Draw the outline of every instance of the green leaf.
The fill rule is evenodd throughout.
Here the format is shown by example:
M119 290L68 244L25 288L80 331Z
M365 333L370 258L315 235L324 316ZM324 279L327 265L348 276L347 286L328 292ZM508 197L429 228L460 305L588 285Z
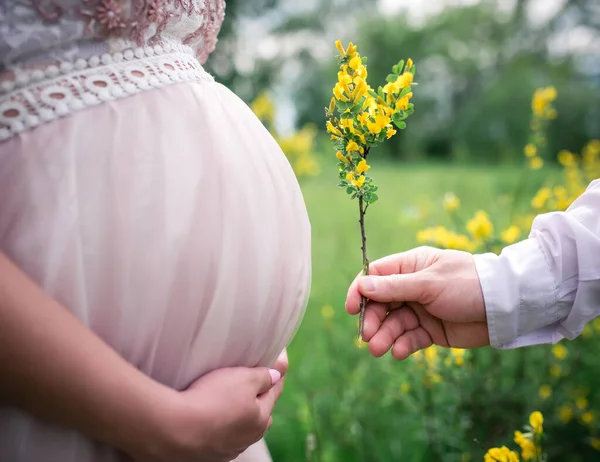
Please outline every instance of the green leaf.
M393 65L392 72L397 75L399 74L399 72L398 67L395 65L394 67Z
M355 189L351 186L347 186L347 189L346 190L347 194L353 194L354 190Z
M345 120L346 119L350 119L354 117L354 115L350 112L343 112L340 117Z
M368 59L365 55L363 58L362 56L362 63L365 64L366 64Z
M369 95L373 97L373 98L377 98L377 94L374 90L370 89L368 91Z
M372 203L378 200L378 195L374 193L372 193L371 196Z
M400 121L396 122L396 121L394 122L399 129L405 129L406 127L406 123L404 121Z
M399 68L398 73L400 73L401 72L404 66L404 60L400 60L397 65L398 70Z
M394 74L390 74L386 77L386 81L390 83L392 83L396 81L398 77L398 76Z
M356 105L352 106L350 110L352 114L356 114L359 113L362 107L362 105L360 104L354 104Z
M410 86L408 87L403 88L398 96L398 98L402 98L403 97L410 92L411 92L411 88Z
M385 98L384 91L383 93L383 88L380 86L378 89L378 96L382 98L383 99Z

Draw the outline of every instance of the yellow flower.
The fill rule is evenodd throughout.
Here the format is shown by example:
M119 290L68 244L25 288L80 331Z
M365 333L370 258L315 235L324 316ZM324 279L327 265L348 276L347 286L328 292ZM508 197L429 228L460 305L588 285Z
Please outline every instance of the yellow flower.
M563 345L559 343L559 344L554 345L552 348L552 352L555 357L560 360L562 360L566 358L568 354L568 352L567 348Z
M568 423L572 420L573 414L573 407L567 404L563 404L559 409L558 412L559 418L564 424Z
M470 234L476 239L485 239L491 236L493 232L493 225L490 220L488 214L484 211L480 210L476 212L475 217L468 221L466 227Z
M444 196L443 203L444 209L448 212L452 212L456 210L460 207L460 200L455 194L451 192L447 192Z
M377 135L389 124L391 120L390 117L380 114L375 115L375 122L368 121L367 126L370 133Z
M594 416L593 412L588 411L588 412L583 413L581 417L581 421L586 425L588 425L592 424L594 420Z
M558 154L558 160L560 164L566 167L572 166L576 164L576 159L574 155L569 151L565 150L561 150Z
M542 385L539 389L538 393L540 397L540 398L544 400L549 398L552 394L552 390L550 386L548 385Z
M365 176L363 175L361 175L357 177L359 178L353 179L352 178L351 183L358 188L362 187L362 184L363 186L365 180Z
M589 404L587 399L584 397L578 397L575 402L577 407L582 411L586 410L587 409Z
M592 438L591 441L591 445L595 450L600 451L600 438Z
M334 310L332 306L330 305L326 305L321 308L321 316L327 321L332 319L334 315Z
M275 109L273 104L267 93L263 92L252 102L250 106L255 115L263 122L268 125L272 124L275 117Z
M350 68L354 70L355 70L360 66L362 65L362 61L360 57L358 56L354 56L348 63Z
M349 162L348 160L340 151L336 152L336 156L339 160L345 162L343 163L347 163Z
M335 45L340 54L340 55L345 56L346 54L346 52L341 44L341 42L340 40L336 40Z
M543 208L546 203L551 196L551 192L550 188L544 187L539 190L534 197L531 202L532 208L539 209Z
M543 433L543 420L544 422L543 416L540 411L535 411L530 415L529 420L530 425L535 433L539 434Z
M353 140L352 140L350 141L349 141L346 147L346 151L350 152L359 151L359 147L357 143Z
M367 171L370 167L367 163L365 159L362 159L358 164L356 168L356 172L359 173L363 173Z
M484 457L484 462L519 462L518 454L516 452L512 451L505 446L498 448L492 448L488 450Z
M387 129L386 134L386 138L389 139L398 132L393 128L391 127Z
M327 131L332 134L338 136L342 136L342 134L338 128L333 125L330 121L327 121L326 123Z
M520 233L520 231L518 227L514 225L513 225L511 226L501 233L501 237L503 241L507 244L512 244L518 240Z
M560 377L562 373L561 366L557 364L555 364L550 367L550 374L554 377Z
M527 144L524 150L526 157L532 158L532 157L536 156L537 152L537 149L535 145L531 144Z
M395 84L396 92L410 85L413 81L413 74L410 72L405 72L401 75L400 75L394 83Z
M413 60L410 58L408 58L406 64L405 68L408 70L410 70L412 68L413 64Z
M411 389L410 385L408 383L404 382L403 381L400 388L403 393L409 393Z
M529 167L533 170L538 170L542 168L544 163L543 164L543 160L539 157L535 156L537 157L532 157L529 161Z
M537 455L538 450L534 442L519 431L515 431L514 436L514 440L516 444L520 446L522 459L526 461L533 459Z

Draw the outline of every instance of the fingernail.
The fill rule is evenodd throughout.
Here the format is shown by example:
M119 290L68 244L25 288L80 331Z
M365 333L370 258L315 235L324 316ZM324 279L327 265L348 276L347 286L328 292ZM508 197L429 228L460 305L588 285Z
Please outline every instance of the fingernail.
M376 282L374 277L366 276L360 280L360 284L362 288L365 292L374 292L376 289Z
M280 372L275 369L269 369L269 372L271 376L272 381L272 385L275 385L281 378L281 376Z

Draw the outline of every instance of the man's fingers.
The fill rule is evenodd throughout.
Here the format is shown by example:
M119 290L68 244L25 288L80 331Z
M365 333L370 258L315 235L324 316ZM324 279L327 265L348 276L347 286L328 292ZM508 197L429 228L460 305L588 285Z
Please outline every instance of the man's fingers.
M378 330L385 319L390 305L374 302L368 302L365 310L365 314L363 335L363 339L368 343Z
M411 330L406 332L395 341L391 353L394 358L400 360L404 360L417 351L423 349L430 347L433 343L431 338L427 332L421 327L416 328L418 329Z
M403 307L389 313L381 325L376 333L369 342L369 349L372 355L376 357L383 356L392 346L398 337L399 337L407 331L415 329L420 325L417 317L411 308L407 307Z
M424 272L418 272L420 273L396 274L385 276L365 276L358 279L357 284L359 293L374 301L381 302L416 302L424 304L428 301L432 294L428 293L431 287L430 280Z

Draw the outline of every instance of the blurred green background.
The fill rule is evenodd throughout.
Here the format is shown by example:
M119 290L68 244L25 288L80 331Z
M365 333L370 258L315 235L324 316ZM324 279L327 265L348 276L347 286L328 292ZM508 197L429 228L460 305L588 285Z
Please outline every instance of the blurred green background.
M305 319L289 350L291 365L285 392L276 409L275 422L267 438L275 461L482 461L488 448L505 444L516 450L512 432L522 428L532 410L541 410L545 417L544 449L550 461L600 461L600 402L598 365L600 322L590 325L578 340L512 351L485 349L465 353L433 350L421 358L399 362L390 357L375 359L355 344L356 320L345 314L344 302L348 285L361 268L357 205L337 185L337 162L324 130L324 108L329 102L337 71L334 40L353 41L368 60L369 82L376 87L399 59L410 57L416 62L415 112L405 129L370 155L371 173L380 189L380 200L368 210L367 225L370 259L418 246L417 231L439 224L460 233L467 233L444 208L443 198L449 191L460 198L460 211L465 220L484 209L495 226L490 240L499 241L502 231L516 222L524 239L533 215L554 208L549 198L544 207L532 206L531 197L547 190L558 198L563 188L573 195L576 169L580 182L596 177L598 161L586 166L584 152L596 160L600 144L589 141L600 138L600 1L596 0L388 0L384 1L350 0L228 0L226 20L216 49L205 67L253 107L288 155L299 178L311 219L313 236L313 288ZM526 170L523 149L531 137L531 98L536 88L554 86L559 94L555 104L559 117L549 122L540 170ZM560 165L558 153L567 149L582 166ZM497 250L484 243L477 250ZM515 221L515 209L524 221Z

